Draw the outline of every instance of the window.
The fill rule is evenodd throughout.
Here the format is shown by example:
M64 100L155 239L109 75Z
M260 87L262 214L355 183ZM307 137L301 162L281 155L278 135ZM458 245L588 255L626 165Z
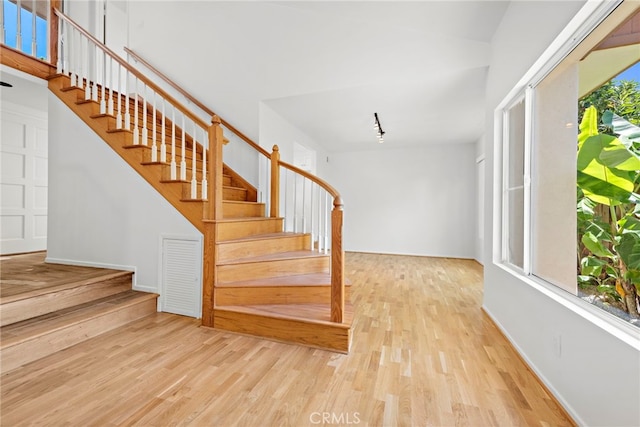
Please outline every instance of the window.
M45 60L48 58L48 34L47 15L49 12L49 5L47 1L37 0L23 0L20 4L20 13L18 13L18 5L16 1L2 0L2 12L1 16L4 24L4 31L2 35L2 43L9 47L19 50L29 55ZM33 13L34 7L36 10L35 17Z
M500 255L493 261L520 275L527 276L537 282L561 289L592 303L592 295L586 295L581 272L594 273L592 286L605 290L617 301L625 292L620 290L620 282L640 281L640 270L630 266L617 270L607 267L607 261L613 266L625 261L620 257L607 257L610 250L615 254L621 243L622 233L605 241L585 247L578 232L577 207L580 191L578 179L577 145L580 128L579 100L640 60L640 5L620 1L586 5L555 44L527 74L500 105L496 113L496 152L501 155L502 163L496 162L496 166L501 168L501 200ZM611 208L611 216L616 220L624 212L630 221L638 224L638 245L633 247L633 260L640 256L640 211L635 204L628 204L621 208ZM629 158L629 164L640 165L640 137L635 152L608 152L599 162L617 164ZM640 327L640 317L631 309L624 315L619 314L605 298L597 306ZM634 172L632 165L619 174L638 176L629 180L640 187L640 168ZM610 160L612 155L621 155L614 160Z

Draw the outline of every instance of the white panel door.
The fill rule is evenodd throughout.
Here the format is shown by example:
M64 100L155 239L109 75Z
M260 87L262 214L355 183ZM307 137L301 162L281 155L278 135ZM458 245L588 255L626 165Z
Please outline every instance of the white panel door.
M202 252L200 239L169 238L162 237L162 252L161 279L162 283L161 298L161 311L184 315L197 318L201 318L202 282L201 278L202 266Z
M6 102L1 111L0 156L0 254L9 254L45 250L47 245L48 138L46 116L34 111L32 115L26 108L6 108L10 106Z

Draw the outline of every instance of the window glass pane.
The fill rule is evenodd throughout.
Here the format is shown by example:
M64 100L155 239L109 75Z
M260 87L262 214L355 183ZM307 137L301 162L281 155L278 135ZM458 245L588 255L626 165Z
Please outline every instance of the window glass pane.
M506 167L507 175L505 179L505 218L504 231L506 235L506 246L505 261L518 267L522 268L524 259L524 173L525 111L524 98L507 110L506 118L505 150L508 154Z

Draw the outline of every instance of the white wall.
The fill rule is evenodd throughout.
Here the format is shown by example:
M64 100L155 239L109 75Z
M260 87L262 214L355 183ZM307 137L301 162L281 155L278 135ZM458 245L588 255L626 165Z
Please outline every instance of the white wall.
M330 154L328 178L335 182L344 199L345 207L344 243L346 251L356 251L466 258L474 258L475 212L475 145L470 144L454 145L430 145L417 149L392 149L337 153Z
M497 248L493 243L493 181L493 112L496 106L582 6L582 2L512 2L493 41L493 57L487 84L486 166L487 174L487 195L485 229L485 289L483 306L533 369L580 425L607 426L640 426L640 380L640 354L632 346L603 329L586 311L574 308L578 301L529 285L491 262L491 255Z
M160 292L160 240L162 235L198 237L202 234L182 216L134 170L57 98L49 93L49 185L48 260L52 261L99 266L134 267L136 272L136 289Z

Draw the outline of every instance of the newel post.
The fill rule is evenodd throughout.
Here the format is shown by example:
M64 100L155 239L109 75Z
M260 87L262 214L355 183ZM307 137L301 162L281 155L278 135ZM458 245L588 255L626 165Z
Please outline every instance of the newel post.
M345 303L344 266L344 252L342 247L343 209L343 201L339 196L334 199L334 207L331 214L331 315L331 322L342 323L343 319Z
M49 25L49 63L57 67L58 61L58 56L59 54L58 49L59 43L58 39L59 35L59 19L54 10L57 9L61 9L61 0L50 0L49 8L50 6L49 17L50 20Z
M208 131L209 135L209 167L206 172L208 181L207 196L208 201L205 215L205 219L214 220L222 219L223 180L223 153L222 155L224 141L223 130L221 126L221 120L217 115L213 115Z
M203 270L202 325L210 327L214 327L214 291L216 280L217 251L216 247L217 235L217 227L216 220L222 219L223 174L222 150L224 137L220 117L213 115L208 131L208 169L202 172L206 175L208 181L207 192L207 200L204 207L203 218L204 216Z
M279 147L274 144L273 149L270 159L271 159L271 186L270 217L274 218L279 217L279 208L280 204L279 200L280 180L280 169L279 164L280 158Z

